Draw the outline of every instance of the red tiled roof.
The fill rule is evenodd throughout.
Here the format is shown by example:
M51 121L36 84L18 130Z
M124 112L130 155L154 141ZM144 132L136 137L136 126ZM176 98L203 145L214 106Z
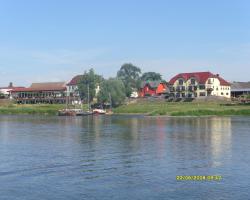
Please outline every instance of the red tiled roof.
M43 91L62 91L66 90L65 83L63 82L50 82L46 83L32 83L32 85L28 88L17 88L11 91L14 92L26 92Z
M221 85L229 86L231 84L225 80L218 75L213 74L210 72L194 72L192 73L181 73L172 78L169 83L172 84L174 84L176 80L180 79L178 78L182 78L186 81L191 78L195 78L200 84L205 84L205 83L208 79L209 78L218 78L220 82Z
M74 77L73 78L67 85L68 86L73 85L77 85L80 80L82 76L83 75L78 75Z

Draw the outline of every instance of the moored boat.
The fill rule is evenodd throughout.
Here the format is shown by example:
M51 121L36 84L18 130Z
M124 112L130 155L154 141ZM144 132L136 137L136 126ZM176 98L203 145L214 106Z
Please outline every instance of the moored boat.
M81 109L61 109L63 110L59 110L58 113L59 116L84 116L91 115L94 113L90 111L84 111Z
M102 109L93 109L93 114L106 114L106 111Z

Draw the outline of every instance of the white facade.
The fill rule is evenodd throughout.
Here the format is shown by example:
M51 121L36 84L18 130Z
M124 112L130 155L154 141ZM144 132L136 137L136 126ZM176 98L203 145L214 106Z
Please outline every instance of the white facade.
M66 86L67 90L67 96L79 96L78 87L77 85L68 85Z
M229 98L231 97L231 86L225 85L221 85L220 81L219 79L214 77L215 78L209 78L206 82L206 89L211 91L211 95L213 96L217 96Z
M231 96L231 89L230 85L221 85L220 80L215 77L211 77L213 78L208 78L205 84L200 84L196 78L191 78L185 81L183 78L179 78L174 82L173 86L172 93L174 93L174 96L179 98L186 97L193 97L191 98L206 96L216 96L230 98Z

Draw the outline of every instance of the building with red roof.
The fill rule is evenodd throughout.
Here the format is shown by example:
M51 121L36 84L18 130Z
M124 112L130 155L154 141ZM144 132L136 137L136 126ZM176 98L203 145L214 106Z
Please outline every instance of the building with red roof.
M144 81L146 82L142 82L139 92L139 97L151 96L155 96L168 93L169 91L169 89L166 82L162 81Z
M64 82L46 82L44 83L32 83L30 87L26 88L16 88L11 91L11 95L17 102L18 103L65 103L66 99L66 83Z
M169 82L171 85L171 91L174 96L178 98L187 97L192 97L213 96L217 96L229 98L231 97L231 87L229 82L228 82L217 74L214 74L210 72L194 72L192 73L182 73L178 74L172 78Z
M67 92L68 96L75 97L79 97L78 84L80 81L82 77L82 75L77 75L73 77L67 84Z
M80 94L78 89L78 85L81 80L83 76L84 75L77 75L73 77L67 84L67 95L73 98L71 99L74 99L74 103L77 104L77 103L81 103ZM97 82L96 89L96 96L100 90L99 82L98 84Z

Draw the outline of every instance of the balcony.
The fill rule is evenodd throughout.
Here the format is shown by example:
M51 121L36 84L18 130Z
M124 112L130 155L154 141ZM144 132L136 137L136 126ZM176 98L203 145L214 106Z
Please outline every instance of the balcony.
M176 89L177 92L185 91L185 86L177 86Z
M192 86L188 86L188 90L189 92L193 92L194 91L194 87Z
M206 90L209 91L213 91L214 89L211 85L207 85Z

